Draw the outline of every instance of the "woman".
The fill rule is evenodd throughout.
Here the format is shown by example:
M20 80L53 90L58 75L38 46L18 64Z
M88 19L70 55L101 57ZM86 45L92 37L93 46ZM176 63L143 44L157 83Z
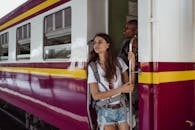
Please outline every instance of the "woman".
M97 101L104 101L111 98L117 97L117 96L122 94L123 93L128 93L131 91L133 91L134 85L129 83L128 80L128 72L126 71L128 68L127 66L121 58L117 58L113 56L112 49L112 43L110 38L107 34L101 33L95 35L93 42L93 49L90 55L88 64L90 64L90 63L95 61L99 76L99 81L96 79L93 71L91 66L89 65L88 68L88 82L93 99ZM127 130L128 126L128 124L126 118L126 110L125 112L126 107L122 106L120 100L112 102L111 102L99 108L97 112L97 117L98 125L104 127L104 130ZM135 62L135 59L133 54L134 53L130 54L130 58ZM120 64L121 68L121 70L119 66L117 65Z

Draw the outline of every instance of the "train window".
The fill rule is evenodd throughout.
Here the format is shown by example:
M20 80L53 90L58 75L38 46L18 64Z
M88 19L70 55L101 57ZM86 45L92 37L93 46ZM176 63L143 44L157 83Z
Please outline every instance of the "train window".
M44 59L68 59L70 58L71 48L71 8L69 7L65 9L57 12L56 12L45 17L44 22L45 31L44 32Z
M56 30L62 28L63 27L62 22L63 24L62 17L62 13L64 12L60 11L56 13L55 16L55 22L56 20L55 24L55 28Z
M17 28L16 39L16 44L17 60L25 59L29 59L30 57L30 36L31 38L30 33L31 29L30 27L30 23L29 23L27 24L26 24Z
M3 60L8 60L8 32L5 33L0 35L0 58L1 62Z
M65 21L64 25L65 23L65 27L70 27L71 25L71 9L70 8L66 8L65 11L64 16L65 14L64 18L65 17L64 23Z
M46 29L45 32L48 33L54 30L53 29L52 26L53 28L53 15L50 15L46 17L45 22Z

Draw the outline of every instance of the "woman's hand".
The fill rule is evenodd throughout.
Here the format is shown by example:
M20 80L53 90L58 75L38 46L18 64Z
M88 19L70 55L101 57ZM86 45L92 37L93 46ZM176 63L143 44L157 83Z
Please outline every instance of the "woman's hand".
M123 90L120 92L124 93L128 93L133 91L134 89L134 85L129 82L128 82L124 84L123 84L121 88Z

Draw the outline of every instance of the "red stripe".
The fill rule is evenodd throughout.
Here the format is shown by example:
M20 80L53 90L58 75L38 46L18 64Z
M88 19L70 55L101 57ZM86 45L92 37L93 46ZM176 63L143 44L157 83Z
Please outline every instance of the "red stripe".
M193 62L146 62L144 63L140 63L140 67L143 72L156 72L171 71L178 71L191 70L195 70L195 63Z
M67 69L71 64L75 64L76 67L78 64L78 62L59 62L45 63L37 62L35 63L2 63L1 62L0 67L25 67L40 68L50 68L63 69ZM85 67L83 68L86 68L86 64Z

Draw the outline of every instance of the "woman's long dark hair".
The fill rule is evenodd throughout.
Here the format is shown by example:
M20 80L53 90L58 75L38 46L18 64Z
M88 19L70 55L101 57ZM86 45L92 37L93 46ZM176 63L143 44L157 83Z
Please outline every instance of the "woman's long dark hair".
M113 52L112 49L112 41L110 37L108 37L110 36L104 33L99 33L95 35L94 38L94 39L98 36L102 38L108 43L110 44L108 49L107 50L107 54L105 58L105 77L108 82L112 82L111 81L114 77L115 75L116 77L116 57L115 57ZM99 60L99 56L98 55L94 50L94 48L90 53L89 57L88 64L91 62L95 62Z

